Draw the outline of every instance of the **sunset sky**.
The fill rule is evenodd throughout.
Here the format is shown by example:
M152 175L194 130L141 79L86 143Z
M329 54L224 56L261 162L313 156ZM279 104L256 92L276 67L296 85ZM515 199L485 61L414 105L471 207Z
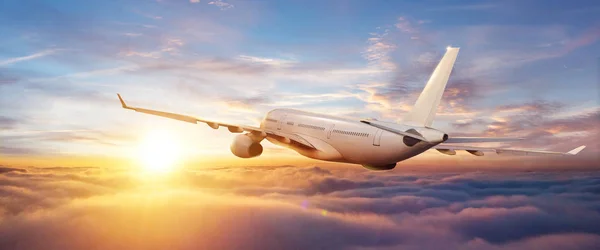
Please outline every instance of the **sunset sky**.
M571 165L597 163L600 116L598 81L600 41L599 6L593 1L499 1L495 2L397 1L158 1L3 1L0 5L0 125L0 165L77 165L94 166L135 158L135 149L149 132L167 131L181 150L180 159L187 161L209 161L224 164L261 164L276 160L277 164L306 161L296 153L264 143L267 148L262 156L249 161L237 159L228 149L233 136L224 129L215 131L203 125L193 125L131 112L120 108L116 94L120 92L130 104L235 123L257 125L268 110L282 107L358 117L397 121L412 105L447 45L462 47L434 126L453 135L527 137L525 142L509 144L514 147L566 151L585 144L589 147L577 158L566 161ZM449 165L476 165L507 161L528 165L539 163L540 159L490 157L485 159L463 154L453 157L429 152L403 164L432 164L444 160Z

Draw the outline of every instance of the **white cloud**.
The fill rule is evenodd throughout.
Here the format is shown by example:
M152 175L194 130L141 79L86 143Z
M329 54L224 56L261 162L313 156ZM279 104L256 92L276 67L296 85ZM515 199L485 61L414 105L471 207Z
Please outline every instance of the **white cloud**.
M499 7L499 5L498 4L490 3L476 3L478 4L457 5L444 6L436 7L428 9L430 11L457 11L461 10L468 11L478 11L494 9Z
M137 37L143 35L140 33L131 33L127 32L129 33L124 33L123 35L131 37Z
M259 63L264 64L276 66L283 66L291 64L295 62L295 61L280 59L271 58L259 57L245 55L241 55L237 57L239 58L238 59L255 63Z
M414 33L418 32L417 28L409 21L404 17L400 17L399 16L398 21L395 25L396 28L405 33Z
M172 38L167 40L167 44L171 46L176 46L180 47L184 45L184 44L183 40L175 38Z
M165 54L163 53L168 53L172 55L178 53L180 48L185 44L182 39L174 38L168 38L163 44L160 48L154 51L147 52L129 51L124 51L119 53L118 55L125 56L136 56L148 58L160 58Z
M232 4L227 3L220 0L216 0L218 1L213 1L208 3L208 4L217 6L218 7L222 10L231 9L229 8L234 8L234 5Z
M396 49L396 45L386 39L389 33L389 30L385 30L382 34L375 33L371 33L372 37L368 38L367 43L369 44L366 50L363 54L365 59L369 62L370 65L381 69L388 70L392 70L396 69L395 63L391 61L390 53Z
M26 56L20 57L9 58L2 61L0 61L0 66L5 66L13 64L20 62L26 61L54 54L59 50L55 49L48 49L50 50L46 50Z
M143 52L129 51L127 52L120 52L119 55L126 56L137 56L147 58L160 58L160 53L155 51L156 52Z
M121 66L110 68L101 69L85 71L74 73L53 77L43 78L32 78L28 81L33 82L42 82L55 80L63 78L85 78L99 76L116 75L125 72L138 70L140 66L132 65L128 65L126 66Z

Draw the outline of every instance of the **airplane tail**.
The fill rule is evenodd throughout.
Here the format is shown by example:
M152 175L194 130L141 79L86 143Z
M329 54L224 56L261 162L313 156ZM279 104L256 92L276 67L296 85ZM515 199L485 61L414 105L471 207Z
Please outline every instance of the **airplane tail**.
M448 80L459 51L459 48L448 47L445 54L433 72L424 89L420 95L412 109L405 117L404 122L412 125L430 127L436 114L437 109L439 105Z

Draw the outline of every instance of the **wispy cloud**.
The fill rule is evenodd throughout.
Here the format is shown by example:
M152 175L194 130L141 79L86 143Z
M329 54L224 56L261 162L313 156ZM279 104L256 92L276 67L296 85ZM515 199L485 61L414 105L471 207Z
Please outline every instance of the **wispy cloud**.
M367 40L368 45L363 55L370 65L386 70L395 70L396 66L391 59L390 53L396 49L396 45L387 39L387 37L390 31L387 29L380 33L371 33L372 37Z
M44 50L30 55L5 59L0 61L0 66L6 66L21 62L27 61L43 57L54 54L61 50L57 49L47 49L49 50Z
M478 11L494 9L499 7L499 4L493 3L478 3L476 4L462 4L442 6L432 7L434 8L429 8L426 10L433 11Z
M418 29L409 21L408 21L406 17L401 16L401 17L398 18L398 21L395 25L396 28L402 32L407 33L417 33L418 31Z
M232 4L227 3L222 1L223 0L219 0L215 1L212 1L207 4L218 6L221 10L226 10L232 8L234 8L234 5Z
M7 130L12 128L19 122L15 119L9 117L1 116L0 116L0 129Z
M239 58L241 60L257 63L266 64L276 66L285 66L294 63L294 61L281 59L272 58L260 57L244 55L240 55Z

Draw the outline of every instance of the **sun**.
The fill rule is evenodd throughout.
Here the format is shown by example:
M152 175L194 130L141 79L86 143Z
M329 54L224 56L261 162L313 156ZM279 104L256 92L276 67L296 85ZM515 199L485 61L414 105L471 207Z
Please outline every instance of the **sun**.
M138 149L138 158L139 162L145 171L152 173L163 173L175 170L177 164L181 156L180 144L171 132L162 130L154 130L148 132L140 142Z

